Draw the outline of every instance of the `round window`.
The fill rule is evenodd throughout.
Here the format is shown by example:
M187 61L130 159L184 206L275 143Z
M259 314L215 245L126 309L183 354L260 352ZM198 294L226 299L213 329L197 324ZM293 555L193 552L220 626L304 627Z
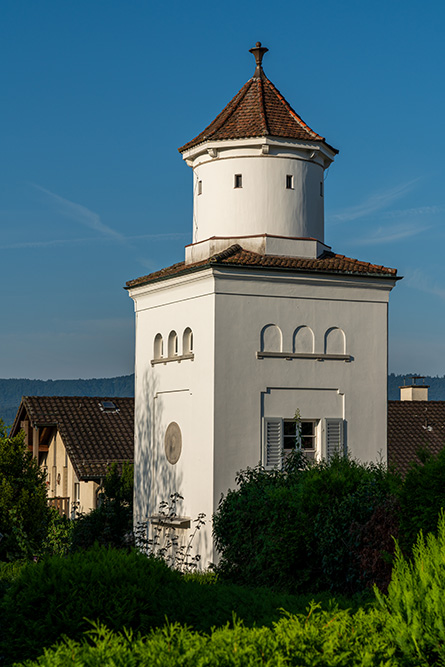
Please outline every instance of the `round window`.
M182 436L180 428L176 422L171 422L167 428L165 434L164 442L166 457L169 462L173 465L176 464L180 457L182 449Z

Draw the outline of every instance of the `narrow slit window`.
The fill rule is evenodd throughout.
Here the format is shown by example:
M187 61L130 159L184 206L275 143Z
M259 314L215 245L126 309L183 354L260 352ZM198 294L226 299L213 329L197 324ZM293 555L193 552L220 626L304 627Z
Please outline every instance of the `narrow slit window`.
M202 180L198 180L197 193L199 195L203 194L202 193Z
M320 196L323 197L324 195L324 184L322 180L320 183Z
M293 179L293 175L288 175L290 174L286 175L286 189L293 189L294 187Z
M242 174L235 174L234 181L234 188L242 188Z

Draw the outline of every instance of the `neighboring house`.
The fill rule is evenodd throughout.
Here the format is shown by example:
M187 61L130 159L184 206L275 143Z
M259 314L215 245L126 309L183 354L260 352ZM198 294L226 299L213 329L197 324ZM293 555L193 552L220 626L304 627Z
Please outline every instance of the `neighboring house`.
M302 420L301 447L315 460L343 451L363 461L386 459L387 369L387 327L389 294L398 279L396 270L332 253L324 238L324 175L338 151L304 122L265 75L261 63L265 49L259 43L251 51L256 59L255 73L204 132L178 150L193 171L193 243L185 248L185 261L126 283L136 311L135 452L135 522L146 521L149 528L157 519L159 503L178 491L185 499L178 507L184 527L202 511L210 519L222 495L235 485L236 472L261 462L267 468L279 467L287 452L296 446L297 428L294 416L298 409ZM205 565L216 558L209 521L198 537L197 548Z
M23 429L27 446L47 475L48 496L52 505L68 516L73 516L75 511L87 512L95 508L97 503L97 490L110 465L116 461L120 466L125 462L133 462L134 440L134 398L68 397L24 396L22 400L11 431L11 437Z
M400 401L388 401L388 464L405 475L411 464L420 462L418 455L419 450L424 450L434 455L438 454L445 446L445 401L428 401L428 386L417 382L421 377L412 377L412 384L400 387L401 393Z

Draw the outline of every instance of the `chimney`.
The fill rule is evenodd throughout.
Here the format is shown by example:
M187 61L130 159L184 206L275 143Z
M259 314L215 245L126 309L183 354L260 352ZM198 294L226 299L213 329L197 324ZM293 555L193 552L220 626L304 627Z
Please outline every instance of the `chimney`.
M406 385L406 381L404 381L404 385L399 387L400 389L400 401L428 401L428 393L429 385L424 385L425 376L411 376L411 384ZM422 380L421 385L417 382Z

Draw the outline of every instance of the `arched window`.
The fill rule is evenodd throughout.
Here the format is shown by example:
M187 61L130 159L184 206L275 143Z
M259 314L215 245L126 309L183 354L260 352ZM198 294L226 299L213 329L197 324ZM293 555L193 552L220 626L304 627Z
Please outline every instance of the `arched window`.
M279 327L273 324L269 324L264 327L261 332L260 349L261 351L276 352L282 352L282 333Z
M153 355L154 359L159 359L163 357L163 340L162 336L159 332L155 337L154 342L154 353Z
M182 353L183 355L190 354L193 352L193 333L190 327L188 327L184 330L183 335L183 346Z
M314 336L313 332L310 327L304 325L299 327L294 331L293 340L293 353L314 353Z
M177 335L175 331L171 331L168 338L168 357L178 356L178 339Z
M345 334L342 329L336 327L332 327L326 331L324 341L324 350L325 354L346 354L346 339Z

